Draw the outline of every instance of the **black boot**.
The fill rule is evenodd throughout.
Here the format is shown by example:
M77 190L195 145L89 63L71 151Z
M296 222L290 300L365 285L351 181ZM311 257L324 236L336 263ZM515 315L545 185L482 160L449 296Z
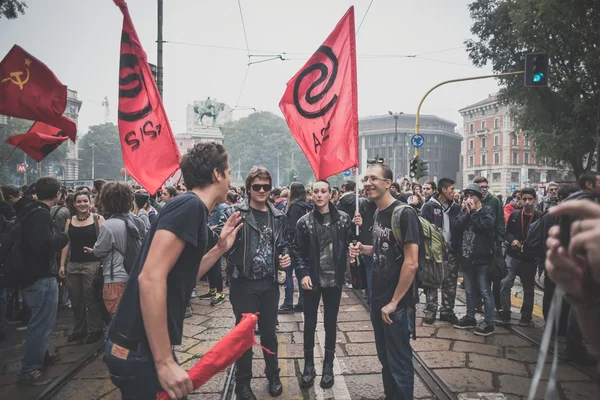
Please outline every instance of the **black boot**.
M305 359L304 371L302 375L300 384L301 388L306 389L312 387L314 383L314 380L316 376L316 372L314 362L314 355L313 351L308 351L304 350L304 361Z
M241 400L256 400L256 398L251 388L250 383L236 383L235 393L237 398Z
M322 378L320 384L321 388L331 388L334 384L334 376L333 367L334 351L330 350L325 350L325 358L323 364L323 369Z
M282 394L283 388L279 375L279 369L277 369L276 373L267 373L268 385L268 389L270 396L275 397L279 396Z

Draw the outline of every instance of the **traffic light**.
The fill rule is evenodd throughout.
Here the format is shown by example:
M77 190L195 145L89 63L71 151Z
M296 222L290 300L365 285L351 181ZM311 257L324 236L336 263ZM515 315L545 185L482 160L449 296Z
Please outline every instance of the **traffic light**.
M429 161L427 160L419 160L418 171L418 178L423 177L428 175L428 165Z
M413 178L417 178L419 161L418 157L416 157L412 159L410 165L410 177Z
M526 55L525 66L525 79L524 83L526 87L544 87L548 85L549 58L548 53L532 53Z

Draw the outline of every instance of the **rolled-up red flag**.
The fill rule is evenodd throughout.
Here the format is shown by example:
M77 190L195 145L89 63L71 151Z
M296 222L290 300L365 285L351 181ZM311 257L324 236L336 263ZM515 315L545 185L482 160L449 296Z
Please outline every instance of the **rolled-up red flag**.
M254 314L243 314L242 320L197 362L188 372L193 384L194 390L202 386L215 375L231 365L256 343L254 333L254 329L258 319L258 316ZM156 400L170 400L166 392L162 391L157 394Z

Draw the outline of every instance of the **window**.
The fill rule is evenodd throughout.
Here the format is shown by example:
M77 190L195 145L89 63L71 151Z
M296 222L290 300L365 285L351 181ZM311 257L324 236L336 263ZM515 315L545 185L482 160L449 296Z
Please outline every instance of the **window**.
M492 182L500 182L501 180L501 173L493 173L492 176Z
M434 143L438 143L438 136L436 135L433 136L434 140Z
M481 121L481 130L485 130L486 128L486 121Z
M475 175L473 174L469 174L468 177L468 182L472 182L475 178Z
M519 182L519 172L511 172L511 182L516 183L514 182Z
M513 146L518 146L518 135L514 134L516 135L513 135Z
M179 145L182 146L183 146L183 142L180 142Z
M499 129L500 127L500 125L499 118L495 118L494 121L494 129Z
M494 156L494 164L500 164L500 153L495 153Z
M487 142L486 138L482 138L481 141L481 148L484 149L487 147Z
M474 150L474 141L472 138L469 142L469 148L470 150Z
M494 138L494 146L499 146L499 135L495 135Z
M516 165L517 163L518 165L518 154L517 152L513 152L512 155L512 164Z
M472 122L469 126L469 133L474 133L474 125Z
M469 156L469 167L473 167L474 158L473 156Z
M525 165L529 164L529 153L525 152L527 153L524 153L524 164L527 164Z
M524 139L524 145L526 146L530 146L530 141L526 136Z
M481 157L481 165L486 165L486 156L484 153Z

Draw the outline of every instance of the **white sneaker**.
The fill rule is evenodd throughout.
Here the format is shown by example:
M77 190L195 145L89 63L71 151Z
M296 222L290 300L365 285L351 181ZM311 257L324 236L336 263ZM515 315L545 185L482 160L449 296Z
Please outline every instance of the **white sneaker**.
M193 298L197 297L197 292L196 287L194 287L192 292L191 297Z

